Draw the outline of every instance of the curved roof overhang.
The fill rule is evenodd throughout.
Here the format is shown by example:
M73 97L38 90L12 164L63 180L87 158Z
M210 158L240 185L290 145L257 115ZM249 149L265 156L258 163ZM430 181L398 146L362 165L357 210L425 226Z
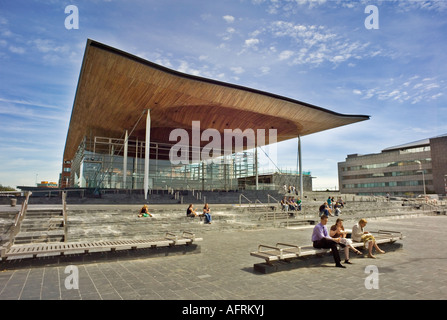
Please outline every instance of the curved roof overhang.
M144 141L145 133L145 121L138 121L145 109L151 109L151 142L168 143L175 144L168 139L171 131L179 128L191 132L192 121L200 121L202 131L209 128L217 129L222 136L225 129L254 129L277 129L277 142L367 120L370 116L360 115L345 115L285 97L241 86L190 75L172 70L103 44L89 39L86 46L68 131L64 153L64 160L71 160L84 136L97 136L123 138L125 130L133 129L132 136ZM268 137L264 144L269 144Z

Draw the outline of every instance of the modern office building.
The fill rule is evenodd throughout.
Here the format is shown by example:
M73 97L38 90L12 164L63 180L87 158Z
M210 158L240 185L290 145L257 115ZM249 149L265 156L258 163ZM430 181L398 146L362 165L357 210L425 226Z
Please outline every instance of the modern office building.
M258 165L256 147L274 145L278 142L298 137L298 149L300 153L300 137L317 132L366 120L370 117L363 115L345 115L275 94L178 72L92 40L88 40L83 59L65 145L61 178L61 185L68 187L140 189L146 194L148 189L169 188L189 190L237 190L242 178L253 177L245 180L244 185L259 185Z
M447 134L384 149L381 153L364 155L354 154L348 155L345 161L338 163L338 171L340 192L361 195L384 195L389 194L393 196L415 196L425 194L446 194L447 166Z

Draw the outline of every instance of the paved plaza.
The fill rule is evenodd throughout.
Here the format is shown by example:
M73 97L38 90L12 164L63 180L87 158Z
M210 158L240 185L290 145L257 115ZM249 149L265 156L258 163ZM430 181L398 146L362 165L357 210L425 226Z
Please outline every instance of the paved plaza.
M410 218L380 219L369 221L367 230L385 229L402 231L405 237L402 241L403 247L398 250L376 255L377 259L358 257L351 253L352 264L345 269L335 268L331 255L321 258L314 263L290 270L268 274L261 274L253 270L253 265L263 261L249 255L260 243L274 245L278 242L302 244L310 243L312 226L291 229L279 228L245 231L210 231L202 233L203 240L197 253L162 257L139 256L134 259L126 258L86 262L57 263L41 258L38 264L2 262L0 276L0 300L7 300L141 300L256 300L293 300L346 299L350 300L389 299L445 299L447 295L447 232L447 216L422 216ZM377 268L376 288L371 287L369 265ZM75 268L78 273L78 282L73 281ZM328 225L332 224L336 218L330 218ZM349 229L352 223L348 221L345 225Z

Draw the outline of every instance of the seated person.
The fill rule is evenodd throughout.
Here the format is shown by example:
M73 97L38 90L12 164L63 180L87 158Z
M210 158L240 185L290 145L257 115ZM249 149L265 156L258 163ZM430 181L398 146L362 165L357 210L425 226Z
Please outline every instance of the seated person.
M334 206L334 214L335 216L339 216L341 213L340 206L337 202Z
M293 197L289 197L288 202L289 210L297 210L297 206L295 202L293 201Z
M194 209L193 204L190 204L188 208L187 207L186 216L189 217L196 217L197 215L196 211Z
M148 207L145 203L141 209L139 213L138 217L152 217L152 216L149 212Z
M281 204L282 210L283 210L287 212L289 208L289 205L288 205L286 197L285 197L281 200Z
M313 248L326 248L331 250L334 260L336 267L344 268L346 267L340 264L341 259L338 251L337 244L340 243L340 238L334 238L330 237L326 225L328 220L327 216L323 214L320 219L320 223L315 226L313 230L312 236Z
M344 248L345 256L345 263L350 264L352 263L349 260L349 249L353 250L356 254L360 255L362 253L361 252L352 246L352 241L351 239L347 239L347 233L344 228L342 219L338 218L336 221L335 225L331 226L329 234L331 238L338 238L340 239L339 243L342 248Z
M326 202L320 206L319 209L319 216L321 217L322 215L326 215L328 217L329 215L332 216L330 208L328 206L327 202Z
M370 258L374 258L375 260L375 257L372 253L373 246L379 253L385 253L385 251L381 250L378 246L373 235L372 235L367 231L364 230L365 227L367 223L366 219L360 219L360 221L353 227L352 232L352 240L356 242L363 242L366 249L368 249L368 257Z
M210 224L211 224L211 220L212 220L210 212L210 209L208 203L206 203L203 209L203 216L205 217L205 221L203 222Z
M301 208L302 202L300 198L298 198L296 202L298 210L299 211L301 211Z

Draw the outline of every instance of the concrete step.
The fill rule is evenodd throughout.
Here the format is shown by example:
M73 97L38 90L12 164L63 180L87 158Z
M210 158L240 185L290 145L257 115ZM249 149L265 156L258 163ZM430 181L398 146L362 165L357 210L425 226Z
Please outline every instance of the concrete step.
M14 241L15 244L21 244L41 242L59 242L65 240L64 232L62 211L58 209L41 208L43 209L32 209L27 211L21 224L19 233L15 236Z
M49 230L51 231L39 232L30 232L32 231L24 232L19 232L16 236L14 240L14 244L38 243L45 242L64 242L64 230Z
M296 218L288 218L286 213L276 210L277 214L285 218L270 219L272 212L268 209L249 210L245 207L241 208L237 205L228 204L212 205L211 207L213 220L211 224L204 224L197 218L186 218L186 210L187 204L175 205L150 205L149 210L154 217L137 218L140 205L123 205L119 206L113 205L108 206L102 205L93 210L88 207L78 206L68 207L68 237L69 241L119 239L119 238L140 239L155 236L162 235L166 232L175 232L190 231L200 235L209 231L246 230L261 228L265 229L277 227L296 226L311 224L319 221L318 209L319 203L312 204L310 210L304 206L302 211L295 212ZM402 207L401 204L391 203L387 205L374 203L360 203L354 202L346 206L340 217L349 222L347 226L361 218L373 219L381 217L408 216L406 215L425 214L421 211L408 207ZM196 202L195 207L200 212L203 205ZM330 223L335 222L336 217L330 217ZM264 219L267 215L269 219Z
M26 218L33 219L46 219L54 217L58 217L62 216L62 211L60 210L50 210L46 209L48 210L37 210L27 211L24 219L28 219Z

